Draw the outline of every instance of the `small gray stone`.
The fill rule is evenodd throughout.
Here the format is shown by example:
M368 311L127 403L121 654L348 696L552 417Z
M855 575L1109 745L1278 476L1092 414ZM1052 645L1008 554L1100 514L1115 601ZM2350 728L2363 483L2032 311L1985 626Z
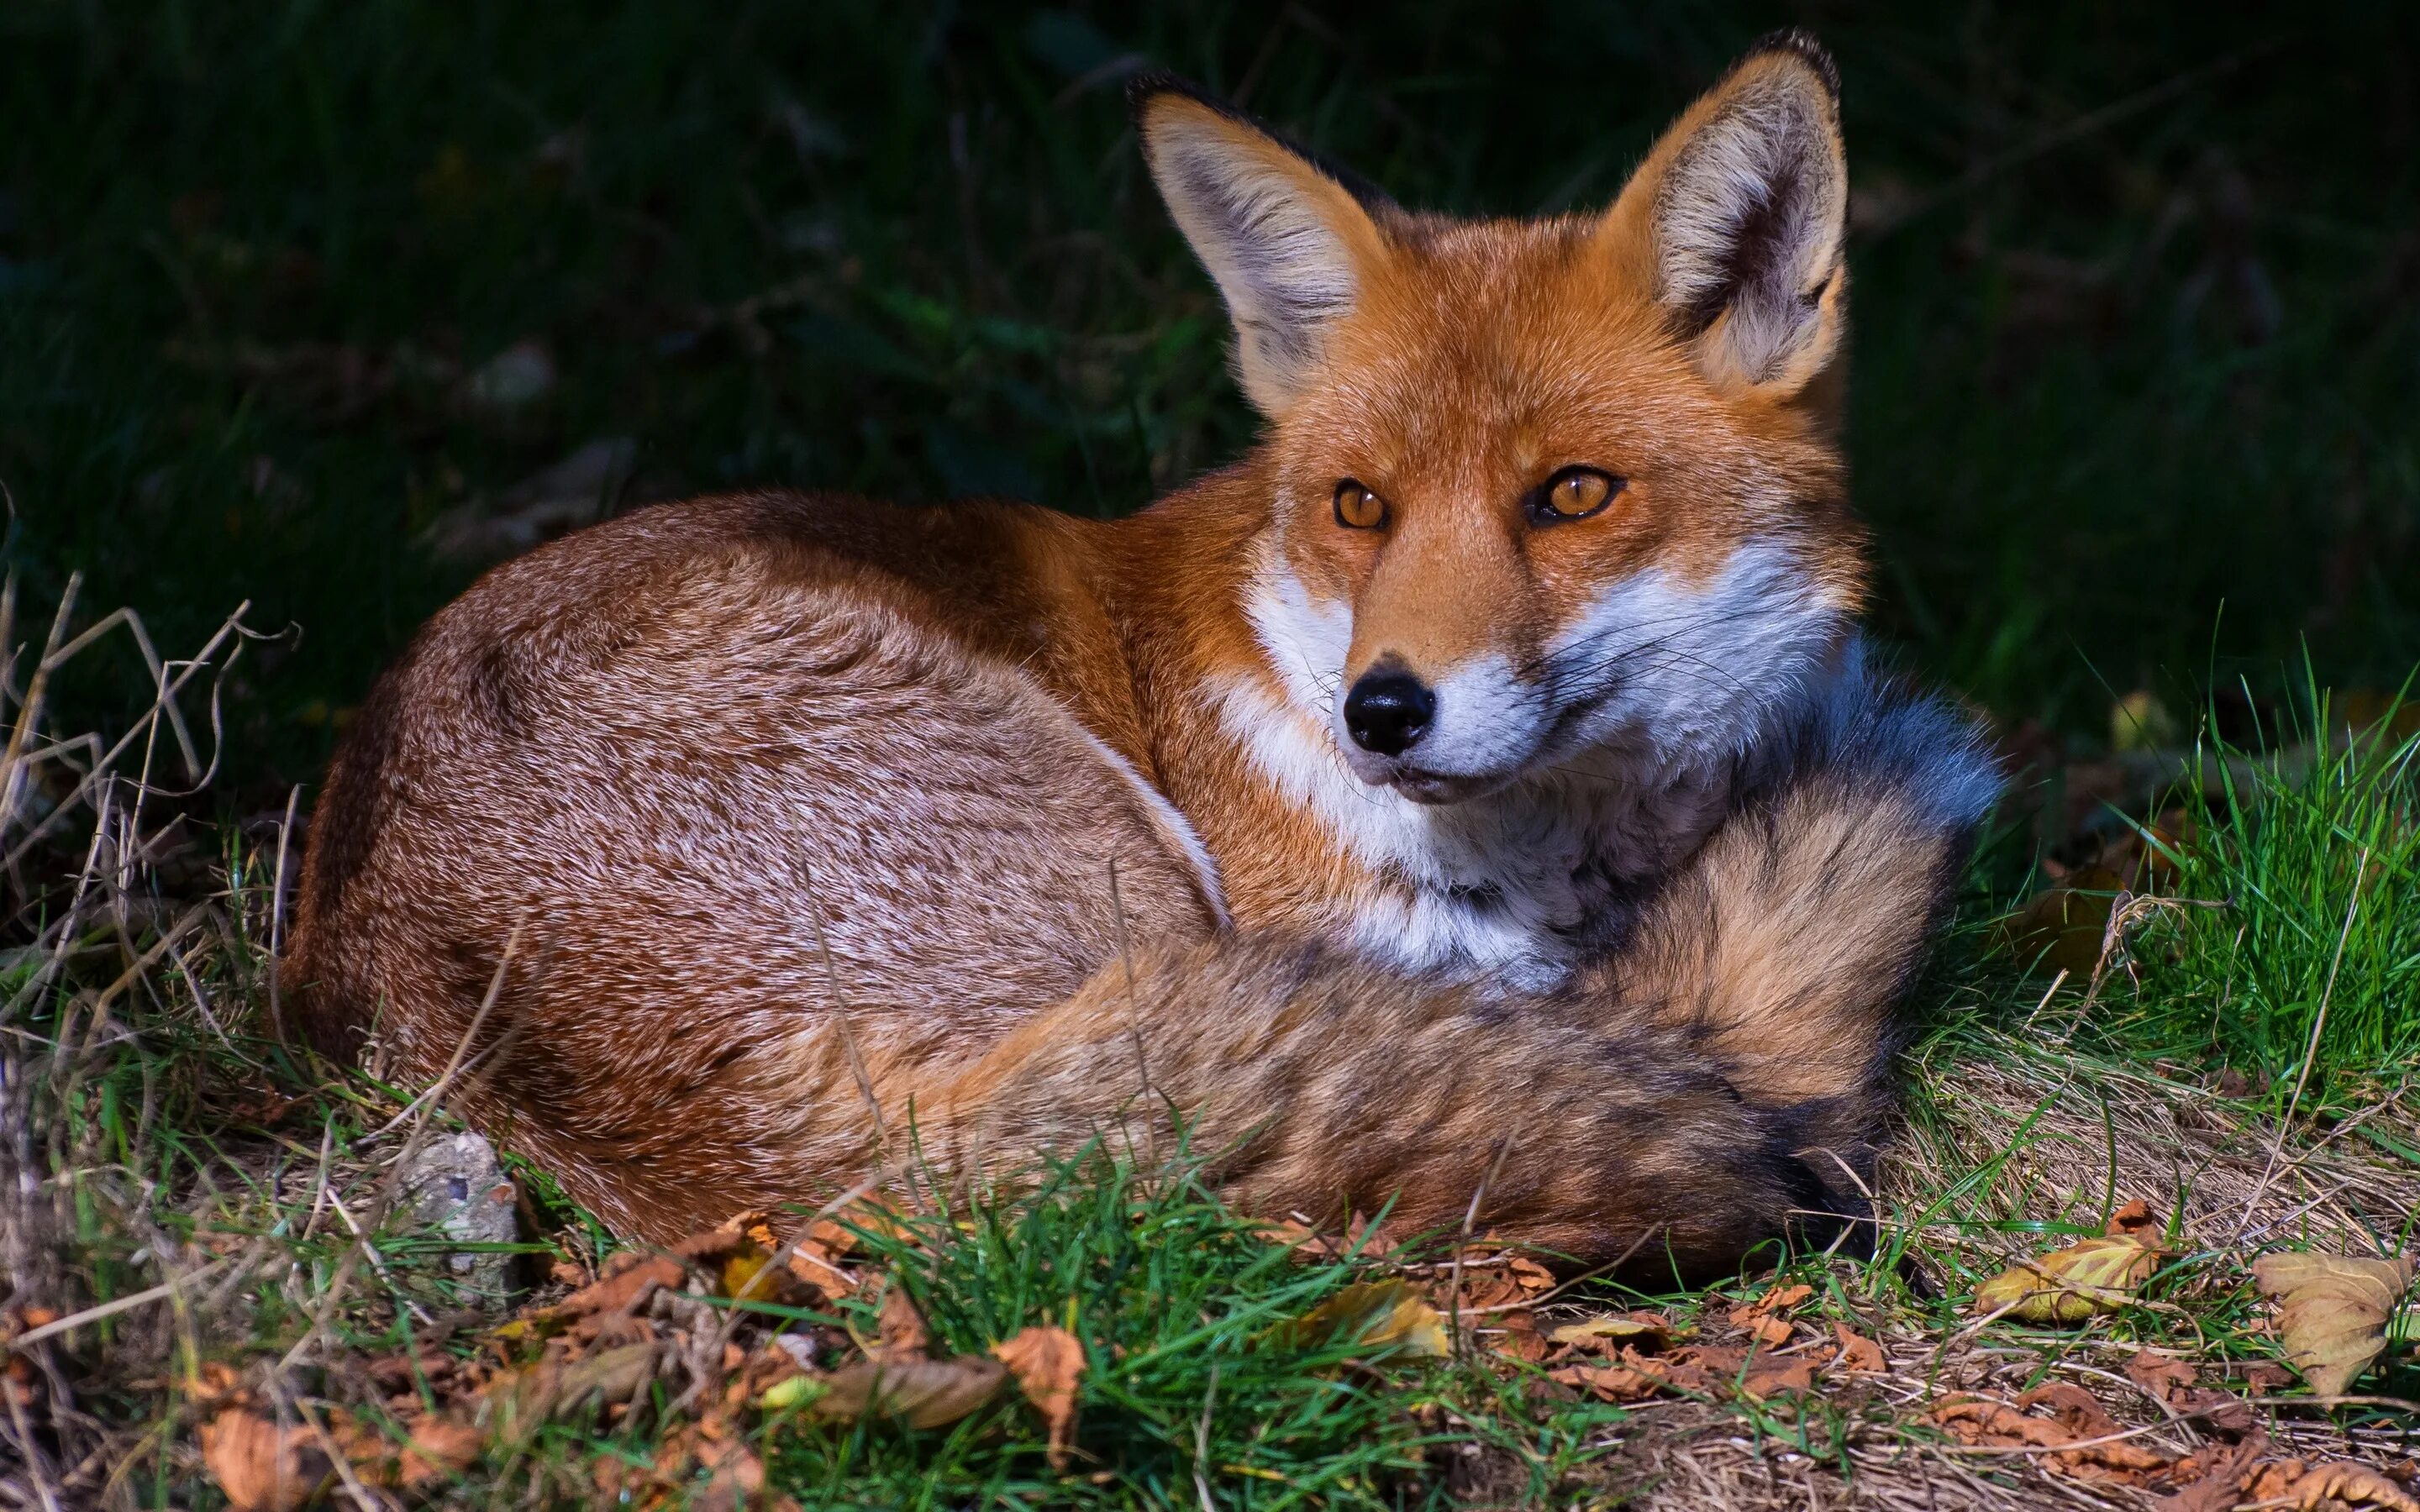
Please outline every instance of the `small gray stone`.
M405 1199L416 1220L457 1240L475 1243L510 1243L519 1238L517 1187L504 1174L492 1146L483 1136L468 1132L432 1140L413 1159L403 1179ZM466 1251L447 1257L446 1268L467 1300L502 1301L510 1289L510 1254Z

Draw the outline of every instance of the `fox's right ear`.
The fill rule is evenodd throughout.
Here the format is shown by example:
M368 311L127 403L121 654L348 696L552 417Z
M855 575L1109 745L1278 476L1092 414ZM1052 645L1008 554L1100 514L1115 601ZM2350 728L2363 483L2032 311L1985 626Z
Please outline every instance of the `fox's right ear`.
M1661 306L1675 333L1692 345L1699 369L1718 388L1788 401L1800 398L1831 367L1843 342L1847 276L1844 256L1848 191L1836 67L1822 46L1801 31L1766 38L1672 126L1655 145L1606 217L1601 232Z
M1149 169L1178 226L1221 290L1235 331L1234 366L1247 396L1262 413L1275 419L1290 407L1317 361L1330 325L1354 307L1372 273L1387 255L1386 239L1359 198L1332 174L1236 114L1163 74L1139 81L1131 97Z

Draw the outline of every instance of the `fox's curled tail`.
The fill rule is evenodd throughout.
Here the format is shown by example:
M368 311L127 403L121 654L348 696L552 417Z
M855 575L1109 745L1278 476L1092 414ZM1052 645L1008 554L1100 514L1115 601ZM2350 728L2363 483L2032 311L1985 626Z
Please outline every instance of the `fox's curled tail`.
M1998 783L1991 759L1963 716L1854 665L1697 856L1645 908L1629 947L1592 980L1557 995L1511 995L1476 982L1393 978L1339 951L1280 939L1229 938L1114 961L1072 999L1033 1019L957 1074L907 1088L929 1149L955 1165L1070 1145L1109 1125L1180 1111L1233 1196L1256 1211L1327 1219L1388 1204L1396 1227L1424 1230L1474 1221L1587 1263L1634 1257L1685 1272L1722 1266L1790 1230L1821 1240L1863 1210L1898 1038L1896 1012Z

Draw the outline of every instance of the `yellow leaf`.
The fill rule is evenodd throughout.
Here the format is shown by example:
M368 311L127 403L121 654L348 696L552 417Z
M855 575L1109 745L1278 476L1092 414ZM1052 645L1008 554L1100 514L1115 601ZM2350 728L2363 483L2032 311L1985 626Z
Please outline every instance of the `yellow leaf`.
M1623 1344L1636 1344L1650 1350L1662 1348L1670 1336L1669 1325L1661 1319L1630 1315L1608 1315L1557 1328L1548 1335L1553 1342L1577 1348L1602 1348L1609 1350Z
M2083 1322L2098 1313L2116 1311L2133 1300L2134 1292L2155 1271L2160 1252L2129 1234L2090 1238L2013 1266L1978 1289L1974 1305L1978 1313L2006 1312L2021 1320L2037 1323Z
M1347 1286L1306 1315L1269 1331L1272 1340L1283 1347L1308 1350L1336 1343L1355 1343L1373 1350L1391 1349L1414 1355L1442 1357L1451 1352L1443 1317L1407 1280L1392 1279Z
M786 1409L803 1403L822 1391L824 1382L815 1376L802 1373L782 1379L767 1388L759 1399L761 1405L769 1410Z
M770 1257L768 1252L752 1243L739 1246L722 1262L718 1288L721 1295L734 1299L757 1295L751 1289L766 1271Z
M2275 1324L2288 1359L2317 1394L2339 1396L2385 1348L2385 1327L2397 1303L2412 1280L2412 1264L2405 1258L2372 1259L2314 1254L2282 1253L2259 1257L2254 1263L2255 1279L2262 1293L2281 1303Z
M2110 717L2111 748L2120 751L2147 750L2175 744L2180 737L2180 722L2154 692L2139 689L2120 697L2112 707Z

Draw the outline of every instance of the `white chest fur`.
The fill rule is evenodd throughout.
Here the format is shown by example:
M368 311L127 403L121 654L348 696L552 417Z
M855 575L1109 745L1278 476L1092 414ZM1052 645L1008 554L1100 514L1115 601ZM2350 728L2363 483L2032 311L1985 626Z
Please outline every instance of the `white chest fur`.
M1378 879L1374 898L1337 899L1336 931L1373 957L1412 969L1471 968L1528 987L1551 987L1621 925L1624 898L1688 856L1727 810L1738 759L1770 722L1799 704L1837 640L1833 613L1798 594L1773 553L1745 548L1710 585L1685 591L1651 573L1610 591L1546 653L1546 676L1570 683L1559 695L1590 706L1570 738L1497 792L1450 806L1426 806L1357 779L1342 759L1333 712L1352 632L1349 608L1312 600L1290 572L1264 565L1245 605L1268 659L1268 675L1241 675L1213 691L1223 726L1289 802L1316 816L1339 845ZM1601 696L1606 667L1625 664L1621 691ZM1708 627L1692 641L1679 644L1671 627L1685 622Z

